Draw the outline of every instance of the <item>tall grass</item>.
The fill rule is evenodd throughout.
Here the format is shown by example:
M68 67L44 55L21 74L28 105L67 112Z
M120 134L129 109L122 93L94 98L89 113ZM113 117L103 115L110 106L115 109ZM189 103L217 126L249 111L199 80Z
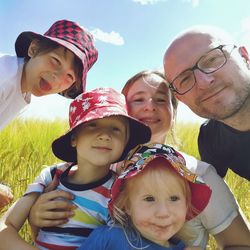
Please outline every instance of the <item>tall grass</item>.
M51 149L51 144L53 140L64 133L68 128L67 122L63 120L50 121L36 120L29 120L25 121L21 120L17 120L12 123L0 133L0 180L10 185L13 190L15 198L16 199L22 196L27 186L40 172L43 167L52 164L59 161L53 155ZM187 123L179 123L177 127L177 136L180 142L180 150L199 158L197 143L199 124ZM249 221L250 218L250 185L248 181L244 180L233 173L229 171L226 177L226 180L236 197L242 209L245 213ZM26 224L20 233L25 240L30 241L30 238L27 226ZM215 249L215 243L211 239L208 249ZM2 213L9 207L7 207L1 211Z
M47 165L51 165L59 160L53 156L51 149L51 144L54 139L64 133L67 128L67 122L58 120L53 122L38 120L30 120L26 121L20 120L16 120L3 130L0 133L0 181L7 184L12 188L15 199L17 199L22 196L28 184L32 182L36 176L40 173L41 169ZM27 225L25 224L20 233L27 242L31 240ZM6 207L0 212L3 213L9 207Z

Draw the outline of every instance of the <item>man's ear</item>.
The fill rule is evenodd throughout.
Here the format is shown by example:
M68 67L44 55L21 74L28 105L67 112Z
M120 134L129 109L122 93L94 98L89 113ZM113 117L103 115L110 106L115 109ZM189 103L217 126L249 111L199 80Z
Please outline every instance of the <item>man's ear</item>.
M178 93L173 93L173 94L178 101L181 101L180 98L181 95L176 94Z
M245 61L247 64L248 69L250 69L250 65L249 56L247 49L243 46L240 46L238 50L241 56L242 57L246 60Z
M28 51L28 56L32 58L33 57L37 55L38 47L38 41L39 40L35 39L33 40L32 40L29 46Z

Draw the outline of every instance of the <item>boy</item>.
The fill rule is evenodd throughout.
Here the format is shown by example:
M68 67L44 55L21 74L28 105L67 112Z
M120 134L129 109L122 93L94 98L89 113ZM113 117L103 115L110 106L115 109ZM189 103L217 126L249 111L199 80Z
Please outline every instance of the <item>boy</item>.
M54 23L47 32L43 35L32 32L22 32L18 37L15 44L16 56L10 56L8 55L0 57L0 130L8 124L11 120L15 118L18 114L26 105L30 103L31 95L42 96L55 93L59 93L70 98L74 98L85 90L85 82L87 73L97 59L98 53L94 46L92 36L85 30L81 28L78 24L71 21L61 20Z
M89 92L84 93L79 96L71 103L69 117L70 130L64 135L55 140L52 145L53 153L66 163L57 164L51 167L45 168L35 182L29 186L25 196L18 200L7 213L3 218L0 227L0 241L5 243L0 244L0 249L37 249L25 242L18 236L18 232L29 215L29 211L39 193L43 192L44 188L52 181L53 176L57 176L59 180L58 189L70 192L74 195L73 203L76 205L75 215L66 223L57 227L42 228L35 240L40 249L76 249L90 233L97 226L108 224L109 220L108 209L108 204L110 197L110 190L114 180L115 175L110 169L110 164L123 160L129 151L131 149L138 144L147 142L151 136L150 128L127 114L125 100L124 96L109 88L100 88ZM3 241L7 237L9 241Z
M10 121L14 119L23 108L31 102L31 94L37 96L41 96L55 93L59 93L70 98L74 98L79 94L85 90L86 78L87 73L97 59L98 53L94 46L92 37L88 32L72 21L61 20L54 23L46 33L42 35L32 32L22 32L18 37L15 44L16 56L11 56L7 55L0 57L0 130L4 128ZM0 208L7 204L12 200L13 196L9 187L2 185L0 187Z

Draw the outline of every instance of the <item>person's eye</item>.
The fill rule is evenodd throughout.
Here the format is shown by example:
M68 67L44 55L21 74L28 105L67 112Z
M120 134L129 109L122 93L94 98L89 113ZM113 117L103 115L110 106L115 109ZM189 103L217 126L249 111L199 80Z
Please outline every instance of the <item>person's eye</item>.
M131 102L138 103L145 101L141 98L137 98L135 99Z
M89 123L88 124L87 122L86 127L94 128L97 127L97 124L93 122Z
M180 198L178 196L172 195L174 196L170 196L169 200L170 198L170 201L178 201Z
M122 130L118 127L114 127L111 129L115 132L120 132Z
M148 196L144 198L144 201L151 202L155 201L154 197L152 196Z
M212 55L214 56L206 57L203 61L202 66L205 67L210 67L217 63L221 58L221 57L217 55Z
M177 82L179 83L177 84L181 86L187 84L192 78L192 74L188 73L190 74L184 74L184 75L179 77Z
M156 101L158 103L166 103L168 101L166 99L162 98L157 98Z
M61 65L61 61L57 58L53 56L51 58L52 63L59 66Z

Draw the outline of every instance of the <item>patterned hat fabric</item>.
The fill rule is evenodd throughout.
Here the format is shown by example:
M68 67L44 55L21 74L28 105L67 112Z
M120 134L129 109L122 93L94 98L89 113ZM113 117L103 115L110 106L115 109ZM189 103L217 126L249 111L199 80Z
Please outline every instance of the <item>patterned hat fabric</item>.
M86 30L85 30L75 22L70 21L66 20L59 20L54 23L44 35L38 34L30 31L22 32L17 38L15 43L15 47L16 53L18 57L28 57L28 49L32 40L36 38L46 38L59 44L65 47L71 51L81 60L83 68L82 75L82 86L81 90L77 95L85 91L86 85L86 79L87 73L96 61L98 57L98 52L94 45L93 36Z
M117 115L122 116L128 118L129 122L129 137L128 142L125 148L121 157L116 162L123 160L131 149L137 145L149 141L151 137L151 131L149 127L143 123L132 117L128 115L127 108L124 96L111 88L98 88L91 91L80 94L77 98L71 102L69 110L69 122L70 130L64 135L55 140L52 144L52 149L54 154L60 159L69 162L77 162L77 157L75 148L71 146L71 135L75 128L82 124L93 120Z
M210 199L212 191L203 181L199 176L191 172L186 166L185 160L183 156L177 151L173 148L169 146L162 144L152 144L148 145L139 145L130 151L123 164L123 171L116 180L113 185L111 191L111 200L109 204L109 209L112 214L112 209L113 203L119 195L124 180L131 178L137 175L153 160L157 158L162 158L167 160L169 164L165 165L168 167L171 166L175 172L183 178L187 180L190 187L191 193L191 203L195 210L195 212L187 213L187 220L189 220L196 216L205 209ZM154 166L150 165L152 167ZM166 182L167 185L167 179Z

